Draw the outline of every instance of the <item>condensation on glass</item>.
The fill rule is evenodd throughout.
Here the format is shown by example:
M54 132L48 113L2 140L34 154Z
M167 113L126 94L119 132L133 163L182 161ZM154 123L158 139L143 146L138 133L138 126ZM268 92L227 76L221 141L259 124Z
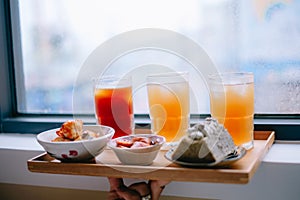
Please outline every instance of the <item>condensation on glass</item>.
M209 0L201 1L196 0L184 1L165 0L142 1L136 0L131 1L115 0L111 1L35 0L19 1L20 30L22 51L22 58L23 68L24 80L23 84L24 91L18 92L18 104L19 112L26 113L72 113L72 97L73 85L81 66L90 53L101 44L114 36L124 32L142 28L157 28L175 31L192 39L205 49L220 71L246 71L253 72L255 77L255 113L300 113L300 2L283 0L279 1L255 0L236 1L232 0L213 1ZM142 62L144 58L148 63L150 58L156 63L168 61L166 65L179 71L188 70L192 67L180 58L166 53L166 52L149 51L136 52L120 59L111 67L112 73L122 73L129 68L119 66L133 66L138 58ZM205 83L201 82L196 85L191 85L198 91L192 99L196 101L197 109L191 105L191 113L209 114L209 96ZM134 113L147 113L146 94L142 89L135 94ZM92 97L82 96L82 102L88 105L82 112L87 113L93 113Z

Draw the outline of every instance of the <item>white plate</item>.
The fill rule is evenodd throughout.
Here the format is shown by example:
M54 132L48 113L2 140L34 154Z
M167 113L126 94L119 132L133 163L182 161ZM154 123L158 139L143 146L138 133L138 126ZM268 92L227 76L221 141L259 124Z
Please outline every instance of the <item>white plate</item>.
M219 162L201 163L195 163L185 162L177 160L173 160L172 157L173 151L174 153L175 148L170 149L167 153L166 151L165 158L168 160L174 163L185 166L194 167L206 167L221 166L225 166L230 164L242 158L246 153L246 149L240 146L237 146L235 152L230 154L224 158L225 159Z

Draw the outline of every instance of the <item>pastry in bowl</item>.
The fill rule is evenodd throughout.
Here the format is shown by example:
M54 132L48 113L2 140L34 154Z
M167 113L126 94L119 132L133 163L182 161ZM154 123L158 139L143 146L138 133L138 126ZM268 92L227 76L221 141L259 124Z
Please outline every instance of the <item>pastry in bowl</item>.
M37 135L37 140L45 150L48 154L57 159L62 161L69 162L88 161L99 155L103 151L107 144L114 134L114 129L110 127L101 125L84 125L77 121L72 122L68 121L60 128L45 131ZM71 132L70 134L65 130L70 130ZM67 123L68 128L64 127ZM74 128L79 125L79 128Z
M78 119L74 120L70 120L66 121L56 133L58 136L57 141L61 141L64 139L71 140L69 141L78 139L82 135L83 129L83 121Z

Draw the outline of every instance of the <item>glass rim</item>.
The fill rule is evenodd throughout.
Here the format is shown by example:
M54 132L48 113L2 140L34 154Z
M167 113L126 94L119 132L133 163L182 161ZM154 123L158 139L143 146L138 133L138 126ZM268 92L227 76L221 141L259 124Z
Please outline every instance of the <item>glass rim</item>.
M131 80L132 78L131 76L127 76L115 75L102 75L104 76L94 77L92 79L93 81L106 80Z
M208 75L209 82L214 83L234 84L241 83L250 83L254 82L254 76L253 72L224 72L226 73L222 73L212 74Z
M177 72L173 71L175 72L170 72L158 73L147 75L147 78L157 77L162 78L167 77L165 78L169 77L184 76L189 74L188 71L183 71Z
M164 84L179 83L188 82L188 77L189 73L187 72L171 72L167 73L153 74L147 76L146 79L147 85L150 84Z
M110 75L106 75L104 76L100 76L96 78L92 78L92 79L94 83L94 87L97 88L112 88L125 87L132 86L132 77L130 76L124 76Z
M248 76L253 76L253 72L223 72L225 73L221 73L209 74L208 76L209 78L213 78L227 76L241 76L239 75Z

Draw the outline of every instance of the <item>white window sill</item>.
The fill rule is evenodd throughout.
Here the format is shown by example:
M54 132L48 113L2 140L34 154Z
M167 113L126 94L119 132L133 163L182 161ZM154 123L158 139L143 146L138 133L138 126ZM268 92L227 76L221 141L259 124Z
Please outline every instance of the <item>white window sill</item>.
M276 163L284 163L299 164L300 166L300 143L298 142L286 142L276 141L271 148L268 153L263 160L263 162ZM36 139L36 135L32 134L0 134L0 149L22 150L37 151L44 151L42 147L39 144Z
M300 144L294 143L275 143L271 148L251 181L245 185L223 184L202 183L182 182L173 182L169 184L164 192L164 195L181 196L199 198L224 199L297 199L300 194L298 187L300 184ZM36 185L52 187L57 187L77 189L97 190L108 191L108 186L106 178L101 177L62 175L47 174L33 173L28 171L26 161L34 156L38 155L44 151L36 140L36 135L28 134L0 134L0 167L1 171L0 176L0 183L6 183L30 185ZM136 180L126 180L130 183Z

